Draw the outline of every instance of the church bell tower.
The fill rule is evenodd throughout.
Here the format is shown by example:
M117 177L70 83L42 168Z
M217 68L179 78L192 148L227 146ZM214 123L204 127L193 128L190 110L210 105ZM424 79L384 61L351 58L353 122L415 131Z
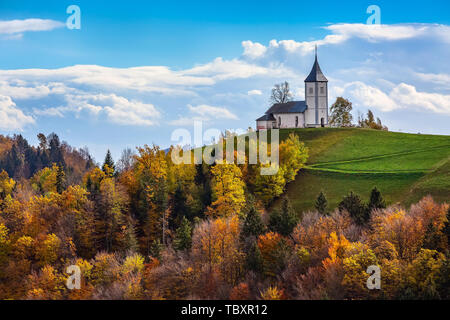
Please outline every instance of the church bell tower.
M307 127L323 127L328 126L328 81L322 72L318 62L317 53L317 46L316 44L315 53L315 61L311 71L307 78L305 80L305 98L307 109L305 115L305 122Z

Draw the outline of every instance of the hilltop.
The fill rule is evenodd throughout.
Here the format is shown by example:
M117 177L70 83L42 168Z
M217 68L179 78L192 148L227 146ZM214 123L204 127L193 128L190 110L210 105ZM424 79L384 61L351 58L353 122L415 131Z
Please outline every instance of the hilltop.
M399 203L403 205L408 205L419 200L424 196L430 194L438 201L442 202L450 200L450 136L399 133L356 128L317 128L313 129L280 129L280 139L284 140L292 131L309 147L309 157L306 168L300 171L295 180L287 186L286 192L290 199L294 208L299 211L306 211L314 208L314 201L322 189L326 195L330 208L335 208L343 197L350 191L356 192L366 201L371 189L375 186L381 191L388 204Z

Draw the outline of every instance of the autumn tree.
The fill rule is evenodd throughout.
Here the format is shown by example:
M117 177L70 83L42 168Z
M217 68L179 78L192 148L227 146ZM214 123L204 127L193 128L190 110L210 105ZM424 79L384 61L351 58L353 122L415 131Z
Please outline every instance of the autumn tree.
M338 97L335 102L330 109L331 113L330 118L330 125L338 127L351 127L353 118L351 113L352 109L352 103L346 99L342 97Z
M165 152L156 146L151 147L146 146L138 149L138 154L135 158L134 175L132 183L129 188L130 195L133 200L133 204L136 216L139 221L142 232L141 239L141 245L148 253L151 243L158 239L163 245L168 220L168 167Z
M280 143L279 148L280 165L283 167L284 178L286 183L288 183L294 180L299 170L303 168L308 158L308 149L300 140L298 136L293 133L290 133L287 139Z
M364 118L364 116L359 116L358 122L358 126L362 128L369 128L377 130L383 130L387 131L388 129L385 125L384 127L379 117L375 120L375 118L373 112L369 109L367 113L367 118Z
M243 208L245 204L245 196L244 189L245 185L242 179L242 174L238 166L234 164L217 164L212 167L211 172L213 178L212 183L213 201L207 212L208 215L216 217L227 217L233 214L241 214Z
M193 253L196 258L196 262L207 267L209 273L219 272L224 281L230 284L235 285L241 276L243 271L244 255L240 248L239 229L239 220L236 214L228 218L222 217L212 220L203 221L194 228L192 245L193 249Z
M275 174L269 175L265 175L257 174L255 181L255 193L258 198L268 207L272 203L274 199L278 197L283 193L286 182L284 175L284 169L281 165ZM258 171L264 166L260 164L257 169Z
M60 194L64 191L66 184L66 175L63 166L53 163L52 167L48 167L44 168L38 172L32 177L31 182L34 189L42 194L45 194L51 192L55 192Z
M269 232L258 237L258 247L261 253L261 258L262 256L264 274L269 277L274 277L279 274L283 271L286 265L292 250L292 249L284 238L280 234L273 232Z
M5 275L4 273L5 267L8 262L8 256L10 252L11 247L11 243L9 239L9 231L7 227L3 224L0 223L0 279L2 279Z
M435 250L421 249L417 256L408 267L407 271L409 276L406 285L412 292L412 296L417 298L431 300L439 299L440 298L438 290L439 284L441 280L441 273L442 267L445 261L445 256Z
M443 233L447 239L447 243L449 247L450 245L450 206L447 211L445 223L444 221L443 232Z
M123 150L120 158L117 162L117 168L116 168L119 172L123 172L129 170L133 167L134 161L134 157L135 153L129 148L127 148Z

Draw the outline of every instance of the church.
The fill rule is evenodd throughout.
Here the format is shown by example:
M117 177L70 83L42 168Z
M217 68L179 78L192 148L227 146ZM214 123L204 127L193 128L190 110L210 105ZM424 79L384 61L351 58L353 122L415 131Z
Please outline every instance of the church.
M312 128L328 126L328 81L322 72L318 62L316 47L315 61L311 71L305 81L305 101L292 101L285 103L279 103L272 106L266 111L265 115L256 120L256 124L257 130L262 130L280 128Z

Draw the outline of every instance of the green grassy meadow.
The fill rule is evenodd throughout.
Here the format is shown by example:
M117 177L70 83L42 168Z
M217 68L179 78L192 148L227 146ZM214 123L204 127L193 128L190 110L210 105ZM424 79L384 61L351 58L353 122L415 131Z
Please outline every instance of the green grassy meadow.
M394 204L399 203L406 206L419 200L424 196L430 194L438 201L450 201L450 136L444 136L400 133L354 128L316 128L312 129L288 129L280 130L280 140L285 139L292 131L309 147L310 155L306 168L300 171L295 181L289 184L286 191L295 209L299 212L314 209L314 202L321 190L326 194L330 208L335 208L341 200L348 192L352 191L358 194L367 201L372 188L376 186L382 193L388 204Z

